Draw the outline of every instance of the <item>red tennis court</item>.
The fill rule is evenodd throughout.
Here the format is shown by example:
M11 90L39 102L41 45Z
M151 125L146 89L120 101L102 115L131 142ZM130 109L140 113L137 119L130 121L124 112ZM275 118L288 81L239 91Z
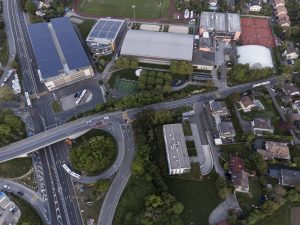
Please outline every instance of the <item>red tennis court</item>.
M244 17L242 18L241 19L241 36L242 44L245 45L259 45L271 48L275 47L274 39L270 25L269 20L265 18L252 18L254 17L248 18Z

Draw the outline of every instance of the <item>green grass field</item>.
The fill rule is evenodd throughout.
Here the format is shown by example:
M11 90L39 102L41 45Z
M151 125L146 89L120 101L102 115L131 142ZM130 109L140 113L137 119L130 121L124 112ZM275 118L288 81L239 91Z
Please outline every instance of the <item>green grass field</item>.
M23 158L18 158L7 161L0 164L0 176L6 178L15 178L19 177L23 175L29 171L32 165L32 161L31 158L27 157Z
M115 0L81 0L77 7L79 11L83 13L96 15L103 16L110 16L130 18L134 18L134 12L132 6L135 5L135 18L143 18L147 19L158 18L163 16L167 13L169 5L169 0L154 0L150 1L144 0L121 0L123 1Z
M125 91L123 92L131 93L135 92L135 91L137 88L137 81L128 80L126 79L117 79L115 83L115 88L120 91Z

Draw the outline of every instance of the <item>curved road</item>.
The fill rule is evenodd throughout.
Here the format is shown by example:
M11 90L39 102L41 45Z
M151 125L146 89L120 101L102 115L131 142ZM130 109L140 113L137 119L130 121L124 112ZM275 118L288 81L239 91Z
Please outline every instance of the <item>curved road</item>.
M44 224L48 224L48 219L47 208L48 208L47 204L43 201L41 197L37 195L37 193L23 185L8 179L6 179L0 178L0 185L1 189L3 189L3 185L8 185L12 188L8 189L10 190L4 189L4 191L15 194L17 196L18 196L23 199L31 205L37 212L40 216ZM19 192L20 191L24 193L25 194L21 196L16 192Z

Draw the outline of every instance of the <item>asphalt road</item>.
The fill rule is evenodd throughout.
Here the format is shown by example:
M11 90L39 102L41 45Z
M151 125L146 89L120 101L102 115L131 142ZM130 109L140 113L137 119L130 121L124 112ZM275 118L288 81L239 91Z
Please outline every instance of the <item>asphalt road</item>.
M48 218L47 211L48 207L46 203L37 195L37 193L30 189L25 186L15 182L8 179L2 179L1 177L0 182L0 188L4 190L5 192L12 193L28 202L32 206L33 206L40 216L44 224L48 223ZM2 187L5 185L9 185L10 189L9 190ZM23 194L24 195L19 195L18 192L22 192Z

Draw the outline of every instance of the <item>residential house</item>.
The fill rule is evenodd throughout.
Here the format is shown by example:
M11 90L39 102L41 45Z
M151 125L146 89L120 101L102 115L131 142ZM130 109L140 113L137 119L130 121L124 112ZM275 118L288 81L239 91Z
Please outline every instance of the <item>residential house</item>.
M209 102L211 111L212 111L213 116L217 115L222 116L228 116L229 114L229 112L224 101L214 101L214 100Z
M273 7L277 7L276 8L280 6L285 6L285 0L273 0Z
M296 100L292 105L292 107L296 112L297 110L297 112L300 116L300 100Z
M278 15L278 21L277 19L278 24L282 27L290 27L291 25L290 19L288 15Z
M249 192L249 181L248 176L249 174L245 171L243 170L245 169L244 162L240 157L236 156L230 156L230 160L229 167L232 181L235 188L235 191L242 192Z
M240 105L244 113L245 112L250 112L252 108L256 106L253 102L252 98L249 96L242 96L239 102Z
M283 159L290 160L290 156L288 144L287 143L270 141L266 141L265 148L266 149L258 149L257 152L261 154L263 156L264 160L271 160L276 158L277 159Z
M294 85L291 83L287 83L283 85L282 89L285 94L286 95L291 96L300 95L299 89Z
M276 15L276 16L283 15L287 15L288 13L286 7L285 7L281 5L279 5L279 6L275 8L276 13L275 11Z
M232 138L236 136L236 133L234 128L232 122L221 122L217 124L217 130L218 128L220 138Z
M287 60L294 60L298 58L299 56L299 49L294 47L295 46L291 46L291 45L287 47L284 52L282 56Z
M279 182L281 185L286 186L292 187L296 186L300 184L300 172L299 170L289 169L281 169L280 171L280 175Z
M251 11L258 12L260 11L262 7L261 6L261 0L250 0L249 5L249 10Z
M269 133L273 134L274 133L274 129L269 118L254 118L252 122L251 120L251 124L253 132L256 135L263 135L265 133Z

